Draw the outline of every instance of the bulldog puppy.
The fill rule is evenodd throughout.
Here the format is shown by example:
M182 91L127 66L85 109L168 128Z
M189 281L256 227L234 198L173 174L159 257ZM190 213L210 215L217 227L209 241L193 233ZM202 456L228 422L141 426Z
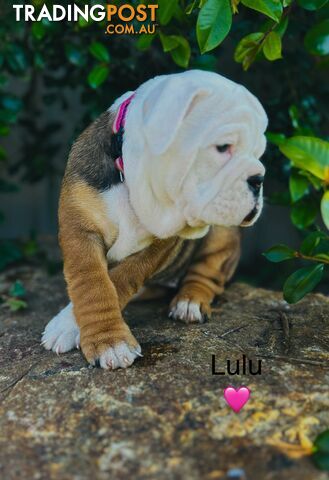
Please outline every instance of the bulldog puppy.
M83 133L72 147L63 181L59 209L60 242L64 259L64 272L71 303L49 322L43 335L42 342L46 349L63 353L80 346L89 363L108 369L129 367L141 353L141 348L122 317L122 309L145 286L167 284L178 278L178 291L170 306L169 316L185 322L203 322L211 311L210 306L215 296L223 292L225 283L233 274L239 259L239 226L251 226L260 215L262 207L262 183L265 170L259 159L264 152L266 143L264 133L267 126L267 117L259 101L245 88L215 73L193 70L182 73L156 77L143 84L134 92L129 92L122 96Z

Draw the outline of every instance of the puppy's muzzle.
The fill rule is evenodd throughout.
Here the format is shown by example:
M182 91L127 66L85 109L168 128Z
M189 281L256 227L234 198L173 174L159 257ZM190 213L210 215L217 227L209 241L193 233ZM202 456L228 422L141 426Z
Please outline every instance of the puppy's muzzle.
M256 205L255 206L251 211L244 219L241 225L242 226L248 226L252 224L256 216L258 215L259 211L259 198L264 180L264 176L260 175L253 175L247 179L248 186L254 196Z
M258 208L255 206L251 212L246 216L241 225L242 226L249 226L254 219L258 213Z

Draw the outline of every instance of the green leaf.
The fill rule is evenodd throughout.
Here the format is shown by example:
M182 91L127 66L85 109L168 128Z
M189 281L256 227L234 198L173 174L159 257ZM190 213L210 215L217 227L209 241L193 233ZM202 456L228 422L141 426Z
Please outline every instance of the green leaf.
M263 45L263 52L266 58L271 61L274 61L278 59L282 58L281 52L282 48L281 38L279 34L273 31L266 37L266 39Z
M278 23L274 29L274 31L278 33L282 39L288 27L289 21L289 17L288 15L286 16L281 18L280 22ZM285 6L284 4L283 6Z
M190 60L191 52L190 46L188 42L184 37L175 35L171 35L167 36L160 32L160 37L164 52L170 52L171 55L176 64L184 68L188 66Z
M329 254L321 253L323 254L320 254L314 255L314 259L315 258L319 261L329 262Z
M316 449L316 451L321 451L327 453L329 453L329 429L326 429L326 430L317 436L314 442L314 446Z
M78 24L80 28L84 28L88 26L92 22L91 18L89 21L84 19L82 16L80 16L78 22Z
M306 237L303 241L300 248L300 251L303 255L312 256L314 253L315 248L318 246L322 238L323 239L328 238L326 234L325 233L320 231L315 231L317 232L313 232Z
M291 259L296 258L296 252L292 249L289 247L285 245L275 245L269 249L265 252L263 254L267 259L268 260L274 263L278 263L287 260Z
M264 33L260 32L257 32L250 34L241 39L237 46L235 50L234 56L234 60L239 63L242 63L243 69L246 70L248 69L255 59L261 48L261 43L264 37Z
M27 308L27 304L24 300L12 298L11 298L7 300L6 303L10 308L11 311L14 312Z
M329 18L316 25L310 29L306 35L304 42L307 49L311 54L323 56L329 54Z
M276 22L279 22L283 11L283 7L280 0L241 0L241 3L247 7L262 13L272 19Z
M198 0L193 0L193 2L192 2L186 7L185 12L188 15L190 15L193 11L196 5L197 1Z
M26 295L26 291L21 281L17 280L16 280L14 284L11 287L9 291L9 295L13 297L23 297Z
M328 259L329 255L329 241L328 237L323 237L325 238L320 238L320 240L313 250L313 254L312 255L317 258L323 258Z
M138 50L139 50L143 51L148 49L151 45L153 41L156 37L156 35L144 34L143 34L139 36L139 37L136 44Z
M267 132L266 135L268 141L273 144L278 146L285 143L286 139L286 137L285 135L281 133L277 133Z
M178 47L170 52L173 59L176 64L181 67L186 68L188 67L191 55L191 50L190 46L188 42L185 38L181 37L180 44Z
M301 175L297 172L293 172L290 176L289 183L289 187L291 198L293 202L296 202L302 198L308 193L309 189L309 182L307 178L305 176Z
M327 190L322 197L321 202L321 213L323 221L327 229L329 229L329 190Z
M296 227L300 229L304 229L308 227L314 223L316 219L318 212L318 208L316 202L310 198L306 197L292 205L291 210L291 221Z
M318 265L307 267L302 268L293 273L286 281L283 287L283 295L285 300L289 303L296 303L301 299L307 294L312 291L322 278L324 266L323 264L318 264Z
M309 172L307 171L299 170L299 174L306 177L312 185L316 190L320 190L322 188L323 184L323 182L318 178L313 175Z
M99 42L94 42L90 45L89 50L89 52L98 60L102 62L109 63L110 61L110 57L109 53L107 49L104 45Z
M89 73L88 78L88 82L91 88L96 89L102 84L105 82L108 77L109 73L109 67L101 65L98 65L93 68L93 70Z
M318 435L314 442L314 452L312 456L313 461L318 468L322 470L329 471L329 429L325 430L325 431Z
M254 32L256 33L251 33L245 37L241 39L236 48L234 54L234 60L239 63L242 63L243 70L247 70L254 61L257 55L261 49L261 43L264 37L264 33L260 32Z
M76 46L72 44L66 44L65 47L65 53L70 63L76 66L83 66L86 62L86 56L84 52L79 48Z
M166 35L161 32L160 33L160 38L164 52L169 52L176 48L179 45L178 36L174 35Z
M315 176L323 180L329 179L329 142L320 139L315 137L296 136L287 139L285 143L279 145L280 151L291 160L294 166L303 170L307 170Z
M217 47L222 42L229 32L232 24L232 14L230 2L229 0L206 0L200 11L198 16L196 29L197 31L197 38L201 53L205 53Z
M316 452L312 455L312 459L317 468L324 471L329 471L329 453Z
M255 47L259 47L261 41L264 37L264 33L262 32L257 32L249 34L241 39L237 46L235 51L234 58L236 62L241 63L243 60L246 54Z
M32 25L32 29L31 27L33 37L38 40L42 40L44 37L46 32L45 25L40 21L38 22L34 22Z
M312 11L317 10L323 7L328 1L329 0L297 0L297 3L304 9Z
M169 23L173 16L178 5L178 0L158 0L158 16L160 24L165 25Z

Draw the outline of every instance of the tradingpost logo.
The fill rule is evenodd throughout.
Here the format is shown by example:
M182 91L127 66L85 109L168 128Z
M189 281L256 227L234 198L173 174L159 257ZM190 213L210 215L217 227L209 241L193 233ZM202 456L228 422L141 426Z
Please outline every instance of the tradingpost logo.
M33 5L28 4L20 5L12 5L15 11L16 21L37 22L45 20L52 22L68 21L77 22L82 19L87 22L91 20L97 22L107 21L105 34L131 34L135 35L146 34L154 34L157 28L156 19L158 4L152 4L146 5L140 4L135 7L127 3L120 6L112 4L101 4L80 6L73 4L64 6L55 4L48 7L45 3L41 8L37 8Z

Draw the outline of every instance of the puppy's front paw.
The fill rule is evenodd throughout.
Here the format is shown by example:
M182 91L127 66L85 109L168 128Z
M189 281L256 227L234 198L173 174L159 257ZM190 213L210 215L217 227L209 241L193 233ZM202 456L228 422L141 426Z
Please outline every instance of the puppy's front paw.
M138 356L142 356L141 353L141 349L140 345L133 347L129 346L126 342L121 342L109 348L102 353L99 357L99 363L102 368L107 369L127 368L127 367L131 366L134 361Z
M80 340L80 332L74 316L72 304L71 303L48 323L43 334L41 343L45 349L54 351L58 354L67 352L75 348L79 348Z
M187 324L192 323L205 323L210 317L211 313L211 309L208 303L201 303L185 298L179 298L178 296L173 299L170 305L169 313L169 317L178 320L182 321Z
M84 354L89 363L94 366L98 364L105 369L109 369L126 368L132 365L137 357L142 356L141 352L141 348L137 341L132 334L126 325L126 328L122 328L119 334L116 328L112 334L111 328L107 331L100 334L87 335L86 336L82 329L81 342L81 347Z

